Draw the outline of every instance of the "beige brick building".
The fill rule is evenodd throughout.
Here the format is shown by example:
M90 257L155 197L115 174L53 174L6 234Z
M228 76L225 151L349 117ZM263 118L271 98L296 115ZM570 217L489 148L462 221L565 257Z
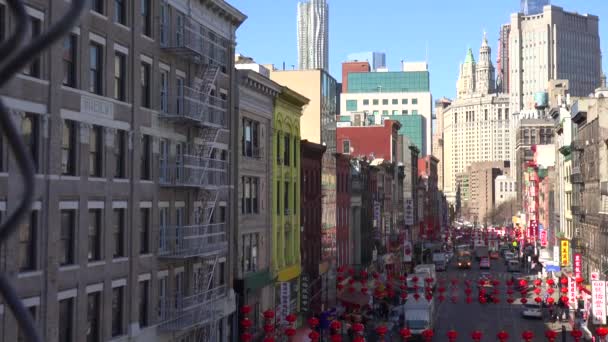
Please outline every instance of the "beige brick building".
M495 180L498 176L509 173L509 161L495 161L493 162L476 162L471 164L467 170L469 182L469 201L468 205L471 210L472 221L484 224L492 224L488 214L494 209Z

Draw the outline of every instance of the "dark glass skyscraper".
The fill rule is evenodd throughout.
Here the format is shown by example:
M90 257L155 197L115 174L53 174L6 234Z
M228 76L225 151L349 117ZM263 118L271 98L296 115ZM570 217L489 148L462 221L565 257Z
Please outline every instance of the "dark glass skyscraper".
M521 9L520 11L525 15L532 15L540 13L543 11L543 7L550 4L550 0L521 0Z

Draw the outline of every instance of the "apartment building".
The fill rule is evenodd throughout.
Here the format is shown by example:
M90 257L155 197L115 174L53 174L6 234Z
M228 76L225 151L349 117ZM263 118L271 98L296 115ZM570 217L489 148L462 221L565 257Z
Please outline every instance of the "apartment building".
M70 34L39 57L0 92L11 110L36 163L36 198L30 218L2 249L2 265L32 315L45 341L232 341L229 321L235 309L234 296L227 285L231 283L229 239L234 226L233 193L228 186L234 183L236 164L230 152L235 145L237 121L232 118L234 80L232 58L236 30L246 17L222 0L205 0L200 2L143 0L134 2L97 0ZM9 211L17 204L23 187L14 160L3 143L0 182L0 208ZM27 1L27 10L33 22L34 34L39 34L65 13L68 1ZM19 341L24 339L10 311L0 301L0 341ZM7 33L15 22L4 4L0 3L2 31Z

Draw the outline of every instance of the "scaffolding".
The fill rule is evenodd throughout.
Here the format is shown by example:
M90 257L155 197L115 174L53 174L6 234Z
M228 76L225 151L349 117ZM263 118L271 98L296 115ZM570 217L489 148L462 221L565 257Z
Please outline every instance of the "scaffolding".
M174 104L172 109L161 112L159 118L175 123L199 127L200 134L192 143L178 150L174 167L175 173L169 178L169 160L160 160L161 187L188 187L196 190L200 207L195 208L195 223L191 225L179 225L160 228L159 257L168 260L179 260L194 258L202 260L202 270L195 274L194 285L189 294L178 293L159 299L160 330L167 332L192 332L195 341L206 342L219 341L218 329L225 312L222 300L227 299L227 289L213 279L219 259L228 253L227 224L223 222L215 222L215 212L218 202L226 199L229 187L229 164L228 160L230 137L228 122L229 106L226 100L214 94L219 73L228 66L227 44L212 31L185 14L177 14L172 27L167 19L168 3L164 0L161 5L160 42L162 49L191 63L198 75L191 80L190 86L184 85L164 100Z

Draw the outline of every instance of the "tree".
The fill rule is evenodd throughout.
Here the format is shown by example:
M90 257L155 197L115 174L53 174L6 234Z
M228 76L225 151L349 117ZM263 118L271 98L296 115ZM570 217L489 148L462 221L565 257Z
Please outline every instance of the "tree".
M494 224L499 224L501 225L507 222L510 222L512 217L516 213L517 209L517 202L515 198L510 200L502 203L492 209L487 215L486 220Z

